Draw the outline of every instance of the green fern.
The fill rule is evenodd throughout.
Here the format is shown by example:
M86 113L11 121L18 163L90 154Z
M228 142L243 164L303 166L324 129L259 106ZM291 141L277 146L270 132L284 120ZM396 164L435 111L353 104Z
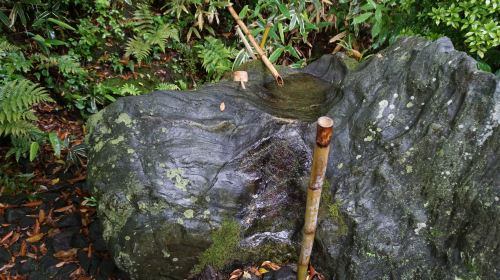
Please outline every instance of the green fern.
M179 32L176 28L169 24L163 24L158 27L158 29L146 34L145 36L147 41L150 45L157 45L161 50L163 53L165 50L165 46L168 40L168 39L172 39L176 41L179 41Z
M172 25L162 23L155 27L154 16L147 5L142 5L134 14L134 29L138 34L128 40L125 54L130 57L132 55L140 62L147 58L151 53L154 46L158 46L163 53L165 50L168 39L179 41L179 31Z
M144 59L148 57L151 51L151 45L143 39L139 37L135 36L137 37L132 38L131 37L127 43L126 51L125 55L129 57L130 55L134 55L139 62L143 61Z
M220 79L225 72L231 70L232 64L231 59L235 58L236 50L232 48L226 47L223 42L218 39L211 37L207 37L203 45L200 44L195 46L198 54L198 57L202 59L202 65L208 74L208 78L216 81Z
M176 84L170 83L161 83L157 85L155 89L158 90L162 91L173 90L180 90L180 89Z
M37 103L47 101L53 101L50 97L45 89L25 79L18 80L10 81L0 85L0 136L23 137L38 129L32 122L37 119L30 107Z
M36 54L32 56L32 60L39 61L38 69L48 68L53 67L57 67L60 73L65 74L82 74L87 71L81 67L80 63L77 59L72 56L68 55L56 56L47 56L40 54Z
M4 38L0 38L0 57L5 55L11 52L15 52L16 51L20 49L16 46L12 44L5 39Z

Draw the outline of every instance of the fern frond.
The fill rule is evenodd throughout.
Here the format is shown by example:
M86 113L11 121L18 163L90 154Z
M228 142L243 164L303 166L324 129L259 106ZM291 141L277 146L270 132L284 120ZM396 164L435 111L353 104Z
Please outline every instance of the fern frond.
M16 46L12 44L5 39L4 38L0 38L0 55L6 53L13 52L18 50L20 49Z
M126 56L134 55L137 59L140 62L149 56L151 49L151 45L147 42L140 38L136 36L136 37L132 38L131 37L127 43L126 52Z
M136 29L140 32L145 33L149 33L153 32L154 28L153 14L149 8L149 5L143 4L134 12L134 19L133 17L134 22L133 24L135 29Z
M163 24L158 27L158 29L153 32L146 35L147 41L150 45L158 45L163 52L165 51L165 45L168 39L172 39L178 41L179 41L179 32L176 28L169 24Z
M180 90L180 89L176 84L170 83L161 83L157 85L155 89L158 90L162 91L173 90Z
M17 120L19 121L12 122L5 124L0 125L0 136L8 136L21 137L25 137L31 133L31 132L38 131L38 128L33 124L27 121L21 120Z
M67 55L63 55L56 58L55 61L56 62L60 72L66 74L73 74L84 73L85 71L77 60L71 56Z
M31 110L32 106L37 103L47 101L53 101L52 99L44 88L26 79L18 79L20 80L9 81L2 85L0 85L0 136L4 135L5 136L10 135L14 136L25 135L37 129L32 123L37 118Z

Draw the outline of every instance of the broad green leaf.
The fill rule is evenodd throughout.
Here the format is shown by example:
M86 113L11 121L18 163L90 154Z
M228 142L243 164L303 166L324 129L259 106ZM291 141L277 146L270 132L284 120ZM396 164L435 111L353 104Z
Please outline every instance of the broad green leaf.
M482 61L478 61L477 66L478 69L486 72L492 73L492 69L490 65Z
M59 157L61 153L61 142L56 133L55 132L51 132L48 134L49 140L54 151L54 155L57 157Z
M377 21L376 21L371 30L371 32L372 38L373 38L377 37L380 33L382 26L381 22Z
M49 19L46 20L50 22L51 22L61 27L72 31L76 31L77 30L68 24L59 20L53 18L49 18Z
M290 18L290 13L287 7L283 4L279 4L278 7L281 13L288 19Z
M277 49L270 55L269 60L273 63L275 63L281 55L283 53L284 49L281 47Z
M359 24L364 22L372 16L374 14L371 12L366 12L368 13L364 13L353 18L353 24Z
M32 142L30 146L29 160L32 161L36 158L39 149L39 145L38 142Z
M240 11L239 16L242 20L243 19L245 18L247 13L249 9L248 5L245 5L241 11Z
M281 39L282 44L285 44L284 32L282 23L280 21L278 24L278 30L280 37L280 41Z

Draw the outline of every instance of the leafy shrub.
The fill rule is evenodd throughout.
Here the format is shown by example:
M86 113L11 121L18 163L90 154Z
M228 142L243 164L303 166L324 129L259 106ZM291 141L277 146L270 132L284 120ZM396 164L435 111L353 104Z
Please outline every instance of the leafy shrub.
M195 46L199 58L201 59L203 68L206 70L208 78L209 79L217 81L222 77L225 72L231 70L232 66L232 59L234 59L236 52L236 50L230 47L225 46L222 41L213 37L206 37L204 42Z
M443 1L433 8L429 15L435 22L437 26L443 24L461 33L468 48L472 53L477 53L480 58L483 58L485 54L488 50L500 45L500 2L493 0L467 0L463 1L456 0L452 1Z

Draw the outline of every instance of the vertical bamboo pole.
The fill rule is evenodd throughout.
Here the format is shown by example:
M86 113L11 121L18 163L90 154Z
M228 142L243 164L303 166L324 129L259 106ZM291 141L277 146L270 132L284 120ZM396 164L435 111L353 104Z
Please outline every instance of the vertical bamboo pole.
M312 250L317 224L317 219L322 188L327 165L331 139L333 130L333 120L324 116L318 119L316 139L316 143L313 155L313 161L311 171L311 175L307 191L306 211L305 216L305 222L303 230L303 239L298 263L297 280L305 280Z

